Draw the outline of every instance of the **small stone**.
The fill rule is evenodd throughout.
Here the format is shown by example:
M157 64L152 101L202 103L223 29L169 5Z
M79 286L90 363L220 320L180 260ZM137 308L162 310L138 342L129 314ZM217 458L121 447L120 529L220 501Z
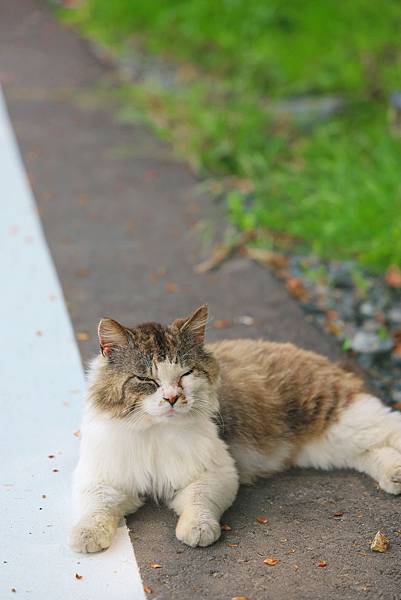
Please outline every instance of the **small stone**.
M376 333L382 326L382 324L377 321L373 319L368 319L366 320L365 320L362 327L364 331Z
M373 304L369 302L366 301L361 304L359 308L359 313L364 317L372 318L375 313L375 308Z
M389 352L393 349L393 340L389 337L383 338L373 332L368 332L359 330L355 335L351 343L351 348L356 352L366 354L379 354Z
M396 384L393 388L391 392L391 398L394 403L396 403L401 402L401 386L400 384Z
M343 288L352 288L354 284L353 282L352 271L353 266L352 263L346 262L332 267L330 273L331 281L334 287Z
M387 316L388 320L393 323L400 324L401 324L401 307L393 307L388 311Z
M391 355L390 360L391 358L391 363L396 367L401 367L401 354L397 352L393 352Z

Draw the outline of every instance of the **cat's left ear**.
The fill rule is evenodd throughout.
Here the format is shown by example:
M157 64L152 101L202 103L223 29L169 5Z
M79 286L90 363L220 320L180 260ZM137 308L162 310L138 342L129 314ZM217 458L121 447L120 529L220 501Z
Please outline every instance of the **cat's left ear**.
M116 321L110 318L104 318L99 322L98 329L98 335L100 347L103 355L106 356L110 356L113 350L118 347L126 346L128 343L128 336L125 328Z
M182 332L186 331L191 333L199 344L203 344L205 336L205 330L207 322L208 316L208 309L207 305L202 305L190 316L185 318L177 319L171 324L171 327Z

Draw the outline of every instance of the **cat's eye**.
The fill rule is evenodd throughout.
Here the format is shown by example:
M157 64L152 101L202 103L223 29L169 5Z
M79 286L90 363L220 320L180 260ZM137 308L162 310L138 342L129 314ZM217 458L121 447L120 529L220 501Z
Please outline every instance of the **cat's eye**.
M193 373L193 369L190 370L186 372L182 375L181 374L181 378L182 378L189 375Z
M154 379L147 377L136 375L134 376L140 381L141 381L153 384L159 387L159 385Z

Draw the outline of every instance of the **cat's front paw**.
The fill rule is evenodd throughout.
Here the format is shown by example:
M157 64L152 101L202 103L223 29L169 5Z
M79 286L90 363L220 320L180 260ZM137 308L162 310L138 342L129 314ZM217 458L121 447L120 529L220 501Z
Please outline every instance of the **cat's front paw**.
M192 547L201 546L207 546L217 541L221 534L221 528L219 522L211 516L208 518L203 517L199 518L189 517L183 514L178 521L176 529L176 537L185 544Z
M84 553L92 553L101 551L109 547L112 541L115 529L104 524L79 523L70 531L69 543L72 549L77 552Z

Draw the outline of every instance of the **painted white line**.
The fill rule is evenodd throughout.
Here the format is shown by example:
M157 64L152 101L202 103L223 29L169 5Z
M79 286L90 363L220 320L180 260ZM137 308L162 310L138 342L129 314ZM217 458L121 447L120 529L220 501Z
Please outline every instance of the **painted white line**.
M0 348L0 415L1 421L0 444L1 460L0 491L1 504L0 513L0 598L25 597L31 600L142 600L144 593L138 569L125 525L121 527L111 549L97 555L79 555L72 552L66 544L67 532L70 525L70 478L77 459L78 439L72 434L78 428L85 383L80 359L58 279L41 228L32 194L29 188L0 89L0 264L1 274L0 303L1 325Z

